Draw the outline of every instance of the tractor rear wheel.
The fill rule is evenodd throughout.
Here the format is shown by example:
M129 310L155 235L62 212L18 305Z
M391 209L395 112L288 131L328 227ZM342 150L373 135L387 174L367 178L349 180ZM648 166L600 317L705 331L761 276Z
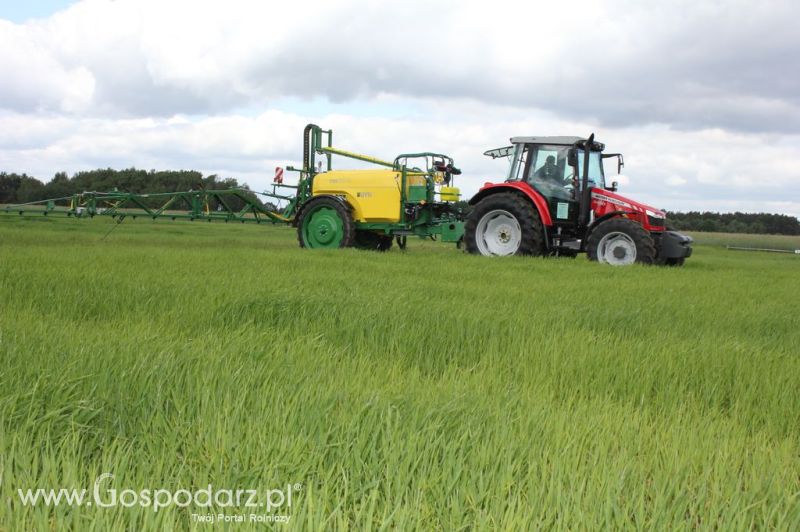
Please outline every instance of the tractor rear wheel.
M370 231L357 230L355 233L355 237L354 246L359 249L370 250L375 250L383 252L391 249L393 242L393 238L387 235L383 235Z
M541 255L543 251L543 227L538 213L530 202L515 193L496 193L482 199L470 212L465 225L464 242L469 253L484 255Z
M629 219L620 217L607 220L599 224L590 234L587 240L587 254L589 259L603 263L619 266L630 265L636 263L652 265L655 261L656 251L652 236L641 225Z
M347 204L337 198L329 196L320 196L311 199L303 206L298 216L298 239L301 247L314 249L337 248L351 247L354 243L355 235L354 224L350 210Z

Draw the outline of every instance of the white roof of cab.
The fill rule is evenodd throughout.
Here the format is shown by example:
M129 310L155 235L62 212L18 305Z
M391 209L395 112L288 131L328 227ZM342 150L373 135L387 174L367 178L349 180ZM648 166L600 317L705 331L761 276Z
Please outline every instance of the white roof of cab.
M577 142L587 140L583 138L572 136L520 136L516 137L513 137L509 140L514 144L529 143L542 144L565 145L572 146Z

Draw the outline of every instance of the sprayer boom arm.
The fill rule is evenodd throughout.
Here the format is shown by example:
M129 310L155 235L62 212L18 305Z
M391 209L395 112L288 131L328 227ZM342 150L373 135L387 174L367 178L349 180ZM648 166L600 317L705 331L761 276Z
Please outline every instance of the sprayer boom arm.
M260 223L265 222L284 223L292 220L269 209L254 198L253 194L289 200L295 198L271 193L260 193L241 188L219 190L194 190L178 192L140 194L115 191L111 192L85 192L66 197L49 199L26 203L6 206L1 209L7 213L54 215L62 215L79 217L101 215L114 217L122 216L177 219L252 222Z

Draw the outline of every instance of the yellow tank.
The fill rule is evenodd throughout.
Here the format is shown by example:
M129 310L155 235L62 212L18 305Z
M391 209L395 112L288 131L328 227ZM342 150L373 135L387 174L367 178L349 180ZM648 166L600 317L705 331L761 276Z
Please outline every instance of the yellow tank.
M447 187L443 186L440 190L440 195L441 201L450 201L455 202L459 200L459 196L460 192L459 188L455 187Z
M396 222L400 221L401 198L400 191L402 178L399 172L392 170L370 169L368 170L334 170L317 174L314 179L312 192L314 196L324 194L343 196L353 208L353 217L356 222Z

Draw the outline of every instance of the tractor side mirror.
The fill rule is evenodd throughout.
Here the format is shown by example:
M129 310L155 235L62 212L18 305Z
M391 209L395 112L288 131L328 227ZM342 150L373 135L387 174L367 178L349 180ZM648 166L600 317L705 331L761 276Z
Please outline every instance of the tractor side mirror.
M574 148L570 148L568 151L567 157L567 161L569 165L574 166L576 165L576 153Z
M602 157L604 159L609 158L613 158L613 157L617 158L618 164L617 174L621 174L621 171L624 166L624 162L623 155L620 153L613 153L611 154L603 154Z
M618 183L617 181L613 181L610 187L606 187L606 190L613 192L616 192L618 188Z

